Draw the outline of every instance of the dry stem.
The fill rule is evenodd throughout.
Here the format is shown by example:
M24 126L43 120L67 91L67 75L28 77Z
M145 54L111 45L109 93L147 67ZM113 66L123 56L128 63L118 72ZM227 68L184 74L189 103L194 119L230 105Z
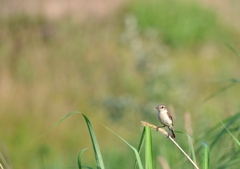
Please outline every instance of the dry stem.
M188 159L193 165L196 169L200 169L199 168L192 160L184 151L175 141L170 135L169 137L169 135L164 129L160 128L159 128L156 126L146 122L142 121L141 120L142 125L151 127L153 129L161 133L170 139L182 152Z

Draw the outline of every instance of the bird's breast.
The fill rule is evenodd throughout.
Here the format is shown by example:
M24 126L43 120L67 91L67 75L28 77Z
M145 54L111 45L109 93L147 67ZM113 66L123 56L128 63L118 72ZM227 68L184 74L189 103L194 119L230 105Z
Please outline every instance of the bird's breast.
M168 114L164 112L160 112L158 115L159 121L164 125L168 126L172 126L172 121L168 116Z

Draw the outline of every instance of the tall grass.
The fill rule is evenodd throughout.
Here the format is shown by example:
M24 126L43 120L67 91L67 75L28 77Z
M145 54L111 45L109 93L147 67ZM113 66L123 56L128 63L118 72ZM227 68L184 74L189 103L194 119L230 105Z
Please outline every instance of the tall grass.
M134 13L135 7L126 10L119 16L110 21L88 25L88 23L81 24L74 22L68 18L57 21L50 21L45 18L32 18L28 16L15 16L0 20L0 96L1 152L10 168L77 168L76 158L79 154L82 166L89 166L96 163L93 149L89 148L80 155L79 151L88 146L91 142L86 124L77 118L70 119L36 141L28 144L57 119L73 109L80 109L86 113L94 127L104 159L104 168L132 168L136 158L136 152L132 153L132 149L124 148L108 130L101 126L99 122L104 123L117 133L134 148L138 146L140 139L140 121L144 120L157 124L157 120L152 107L161 102L168 104L173 115L176 129L184 133L183 116L184 112L190 112L192 125L191 144L188 137L178 133L177 142L194 160L194 150L197 164L202 164L203 140L210 148L210 167L220 168L225 166L236 167L239 158L236 143L220 123L215 128L211 127L217 123L215 114L224 119L231 116L237 120L231 122L222 120L229 131L238 139L238 116L234 116L239 106L239 92L237 83L232 87L219 93L204 103L201 102L207 96L228 84L233 84L230 80L225 83L213 83L212 79L225 79L233 76L237 81L239 74L239 57L225 57L233 55L224 47L210 40L215 36L212 28L222 30L222 26L219 26L217 16L213 12L194 5L181 4L170 1L157 3L168 3L167 10L172 6L178 12L170 11L165 12L164 8L157 13L153 8L153 14L146 3L146 9L153 18L149 29L141 23L141 17L146 17L141 13ZM166 138L152 132L152 156L155 168L160 168L162 164L157 159L164 159L170 168L192 168L192 166ZM195 20L200 22L206 29L200 30L195 26L184 40L184 29L178 20L176 28L170 18L171 12L177 18L186 17L187 21L194 17L200 17ZM165 16L171 21L161 26L157 19ZM146 166L144 152L140 156L143 167ZM202 45L195 48L187 47L190 43ZM181 50L175 50L172 46L183 45ZM159 25L166 31L166 37L161 32ZM142 144L142 151L145 152L145 144ZM199 38L193 31L199 31ZM7 169L5 163L1 161L2 166ZM194 26L199 25L193 19ZM208 18L204 24L203 18ZM123 166L116 166L119 162Z
M125 140L120 136L111 130L107 127L106 128L110 131L114 133L116 135L128 145L134 152L135 153L138 166L141 169L143 169L142 162L143 159L141 159L139 154L145 139L145 168L147 169L151 169L156 168L154 164L156 159L153 155L152 138L151 129L148 125L148 127L144 127L140 141L139 147L138 150L131 145ZM213 128L210 130L214 130L223 126L223 129L219 132L216 133L216 139L211 145L211 147L204 142L202 140L202 143L203 155L201 160L198 152L198 161L202 161L202 165L201 168L205 169L209 169L211 165L211 159L216 157L214 156L210 157L210 152L213 147L214 146L218 144L216 143L220 140L220 136L223 136L223 132L228 133L232 138L232 140L228 140L229 143L229 141L234 143L234 142L238 144L238 148L237 149L239 150L240 141L235 137L232 131L226 127L222 121L220 121L220 124L223 124ZM92 127L90 120L83 114L82 114L88 127L88 131L90 135L94 152L95 159L96 161L96 165L98 169L102 169L106 167L104 167L104 163L102 159L102 154L93 128ZM222 168L228 166L235 167L233 166L238 166L239 161L240 163L239 156L235 157L235 154L230 155L232 156L228 156L228 160L224 161L226 162L221 162L217 165L215 164L216 169L217 168ZM83 167L81 157L82 159L83 152L87 150L87 148L83 148L79 153L77 160L79 169L81 169L85 167L90 168L92 167L84 166ZM53 126L54 127L58 126L64 120L68 117L74 114L78 114L78 112L74 112L66 115ZM230 118L225 120L226 123L227 121L227 126L228 126L236 121L236 117L232 117ZM193 146L192 141L189 141L190 137L188 135L188 143L190 148L191 146L191 154L195 154L193 149L194 145ZM116 165L120 168L121 168L121 164L112 164L115 165L111 167L113 167ZM169 147L169 151L173 151L174 150ZM159 144L159 146L165 146L160 144ZM222 153L223 157L226 155ZM180 158L178 159L174 159L177 160L181 160ZM182 133L178 132L176 132L180 134ZM220 157L219 161L222 158ZM196 162L196 158L194 161ZM131 168L130 165L129 168ZM239 116L240 112L238 115ZM221 142L220 145L222 144Z

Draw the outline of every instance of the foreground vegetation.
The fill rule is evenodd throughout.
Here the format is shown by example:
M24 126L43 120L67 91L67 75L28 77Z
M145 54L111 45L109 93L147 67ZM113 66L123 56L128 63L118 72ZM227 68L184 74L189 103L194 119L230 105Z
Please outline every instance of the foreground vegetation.
M80 150L89 147L82 156L82 163L86 166L95 167L91 142L88 131L84 122L71 116L57 127L49 131L50 126L68 112L78 110L85 113L91 122L100 146L105 168L133 168L135 160L135 155L124 143L105 128L102 124L108 127L130 143L134 147L138 147L142 129L140 121L144 120L159 125L153 107L160 103L167 104L174 118L174 128L178 131L176 140L187 153L194 159L193 146L197 164L202 166L202 157L203 145L208 146L211 152L209 157L211 168L237 168L239 146L233 138L239 140L239 89L239 71L238 32L228 27L215 13L195 4L186 6L172 1L170 4L160 4L163 9L174 7L174 13L165 11L164 14L158 16L155 8L158 4L132 3L121 14L103 22L80 24L68 18L57 21L51 21L45 18L20 15L0 19L0 87L1 141L1 154L10 168L78 168L77 159ZM164 159L171 168L192 168L192 166L172 144L169 140L156 133L152 133L152 139L154 166L159 169L162 164L158 159ZM180 22L166 22L165 17L170 21L178 16ZM186 28L182 26L182 20L191 23ZM230 135L221 123L221 120L234 137ZM191 32L186 39L185 29ZM38 138L44 131L48 131L44 136ZM204 25L204 29L198 29L200 25ZM181 132L189 134L192 139L187 136Z

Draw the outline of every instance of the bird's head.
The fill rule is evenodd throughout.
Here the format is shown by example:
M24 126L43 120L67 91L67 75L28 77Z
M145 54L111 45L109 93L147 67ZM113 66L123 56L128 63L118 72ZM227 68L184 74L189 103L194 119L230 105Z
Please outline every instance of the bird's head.
M155 110L160 110L158 111L163 110L167 108L163 105L159 105L155 107Z

